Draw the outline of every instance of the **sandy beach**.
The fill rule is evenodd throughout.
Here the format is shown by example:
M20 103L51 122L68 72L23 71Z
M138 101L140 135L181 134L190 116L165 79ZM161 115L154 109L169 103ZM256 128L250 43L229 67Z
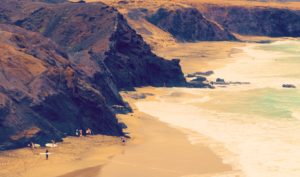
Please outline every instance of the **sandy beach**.
M167 59L179 58L182 61L180 62L182 69L185 74L197 72L204 72L210 70L214 70L219 69L230 63L234 62L236 60L233 56L242 52L239 48L247 45L247 43L237 42L199 42L195 43L175 43L177 44L166 47L155 49L156 54Z
M164 123L159 122L154 118L142 113L135 109L135 117L132 119L137 119L137 128L130 129L130 127L134 127L129 123L129 132L133 132L133 136L138 134L139 136L138 141L132 141L137 143L132 143L135 145L130 146L121 154L114 157L111 162L104 166L100 176L111 177L116 177L121 175L125 177L136 176L150 177L151 176L164 177L187 176L197 175L198 176L207 176L205 175L213 176L213 174L226 174L232 170L230 166L223 163L221 158L217 155L205 144L192 145L188 140L186 134L179 130ZM131 99L132 94L136 99L136 94L147 94L147 92L135 92L131 93L123 94L123 97L135 108L135 102L139 100ZM144 100L150 100L155 99L154 97L148 95Z
M107 162L107 160L117 153L121 153L124 149L120 144L119 138L110 137L97 135L98 136L78 138L72 137L65 138L63 143L58 143L58 148L48 148L50 153L49 160L45 160L45 156L43 153L45 152L45 148L38 148L34 150L27 148L2 152L1 151L0 158L0 163L2 167L0 171L0 177L37 177L41 176L48 177L53 177L62 175L73 171L78 170L83 168L97 167ZM95 171L95 168L91 169Z
M0 155L0 162L4 168L1 168L0 173L1 177L64 177L93 177L134 176L159 176L163 177L197 175L205 176L215 174L226 174L232 170L230 166L223 163L221 158L217 155L207 146L203 144L192 145L188 140L186 134L155 119L135 109L134 102L138 100L132 99L132 96L140 93L123 93L123 97L134 107L134 113L127 115L119 115L119 119L127 124L128 128L124 131L128 132L131 138L126 144L121 143L119 138L115 137L99 136L101 135L80 138L72 137L66 138L57 148L49 149L50 153L49 161L45 160L45 156L39 153L44 153L45 149L37 149L33 151L29 148L22 149L3 152ZM149 100L154 99L150 95Z

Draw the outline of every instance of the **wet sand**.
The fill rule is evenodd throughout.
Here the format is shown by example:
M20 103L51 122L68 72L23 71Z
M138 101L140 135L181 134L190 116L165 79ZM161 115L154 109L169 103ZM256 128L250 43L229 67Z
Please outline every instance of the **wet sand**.
M118 155L111 160L111 162L104 166L100 176L107 177L116 177L121 175L124 177L140 176L147 177L168 177L198 175L196 176L217 174L222 173L226 173L231 171L231 166L223 164L222 159L215 154L209 147L203 144L192 145L188 140L186 134L176 129L156 120L155 118L135 110L135 119L138 119L138 124L136 128L131 130L132 133L142 135L140 138L139 143L127 148L124 154ZM130 99L128 95L123 94L133 107L136 100ZM150 95L145 99L149 100L153 99Z
M99 173L101 169L101 165L99 166L91 167L83 169L78 170L68 173L64 175L58 176L61 177L82 177L86 176L87 177L91 177L96 175L99 174Z

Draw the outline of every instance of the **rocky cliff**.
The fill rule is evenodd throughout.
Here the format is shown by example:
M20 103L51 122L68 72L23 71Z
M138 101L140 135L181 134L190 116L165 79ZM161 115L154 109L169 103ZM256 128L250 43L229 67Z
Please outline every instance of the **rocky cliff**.
M181 8L171 9L159 8L157 12L148 17L148 21L154 24L162 29L171 33L174 37L180 41L186 41L190 42L197 41L232 41L237 39L230 32L216 23L207 19L202 15L200 11L195 8Z
M101 3L66 3L52 4L23 0L17 1L7 0L0 8L1 20L0 31L1 35L0 40L0 128L2 133L0 137L0 149L12 148L26 145L30 140L42 144L53 139L59 140L66 135L74 135L76 128L92 128L95 133L111 135L123 135L122 131L114 114L114 105L123 106L126 110L126 106L118 92L122 89L132 89L136 86L152 85L157 86L177 86L184 85L185 81L178 60L168 61L158 57L151 52L150 48L136 32L130 28L125 19L113 8Z
M201 12L208 18L212 20L217 22L225 28L232 32L244 35L255 35L277 37L300 37L300 19L299 12L297 11L286 9L263 7L252 7L230 6L207 5L203 8L201 8Z

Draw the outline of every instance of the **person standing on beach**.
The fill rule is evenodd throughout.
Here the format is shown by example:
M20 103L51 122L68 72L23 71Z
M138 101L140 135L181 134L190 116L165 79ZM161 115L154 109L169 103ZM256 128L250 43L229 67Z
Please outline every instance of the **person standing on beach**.
M79 131L79 136L82 137L83 135L83 130L81 128Z
M86 133L86 135L92 135L92 132L90 128L87 128Z
M78 135L79 137L79 130L77 128L75 133L77 137Z
M46 160L48 160L49 153L48 149L46 149L45 156L46 156Z
M32 142L30 142L30 145L33 150L35 149L35 144Z

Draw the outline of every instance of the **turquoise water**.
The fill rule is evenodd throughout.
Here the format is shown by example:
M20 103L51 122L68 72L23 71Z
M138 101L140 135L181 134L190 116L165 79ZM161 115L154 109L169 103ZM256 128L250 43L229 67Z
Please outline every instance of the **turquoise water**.
M300 78L300 43L299 39L294 41L286 41L276 42L269 44L264 44L253 47L254 50L267 52L270 54L274 53L273 54L273 59L272 57L273 62L271 67L273 67L274 68L273 75L279 77L285 77Z
M255 49L259 50L272 51L277 51L290 54L299 55L300 55L300 40L297 40L293 41L287 41L275 42L273 43L260 45L255 47Z
M269 51L279 51L285 53L291 54L300 55L300 47L299 49L300 40L295 40L297 41L291 41L275 42L273 43L260 45L255 47L255 49Z
M215 110L230 113L246 114L247 115L258 116L266 118L283 119L294 119L293 115L294 111L300 110L300 94L299 90L295 89L283 89L265 88L260 89L256 89L243 91L233 92L224 92L214 93L210 95L211 100L200 105L207 109Z

